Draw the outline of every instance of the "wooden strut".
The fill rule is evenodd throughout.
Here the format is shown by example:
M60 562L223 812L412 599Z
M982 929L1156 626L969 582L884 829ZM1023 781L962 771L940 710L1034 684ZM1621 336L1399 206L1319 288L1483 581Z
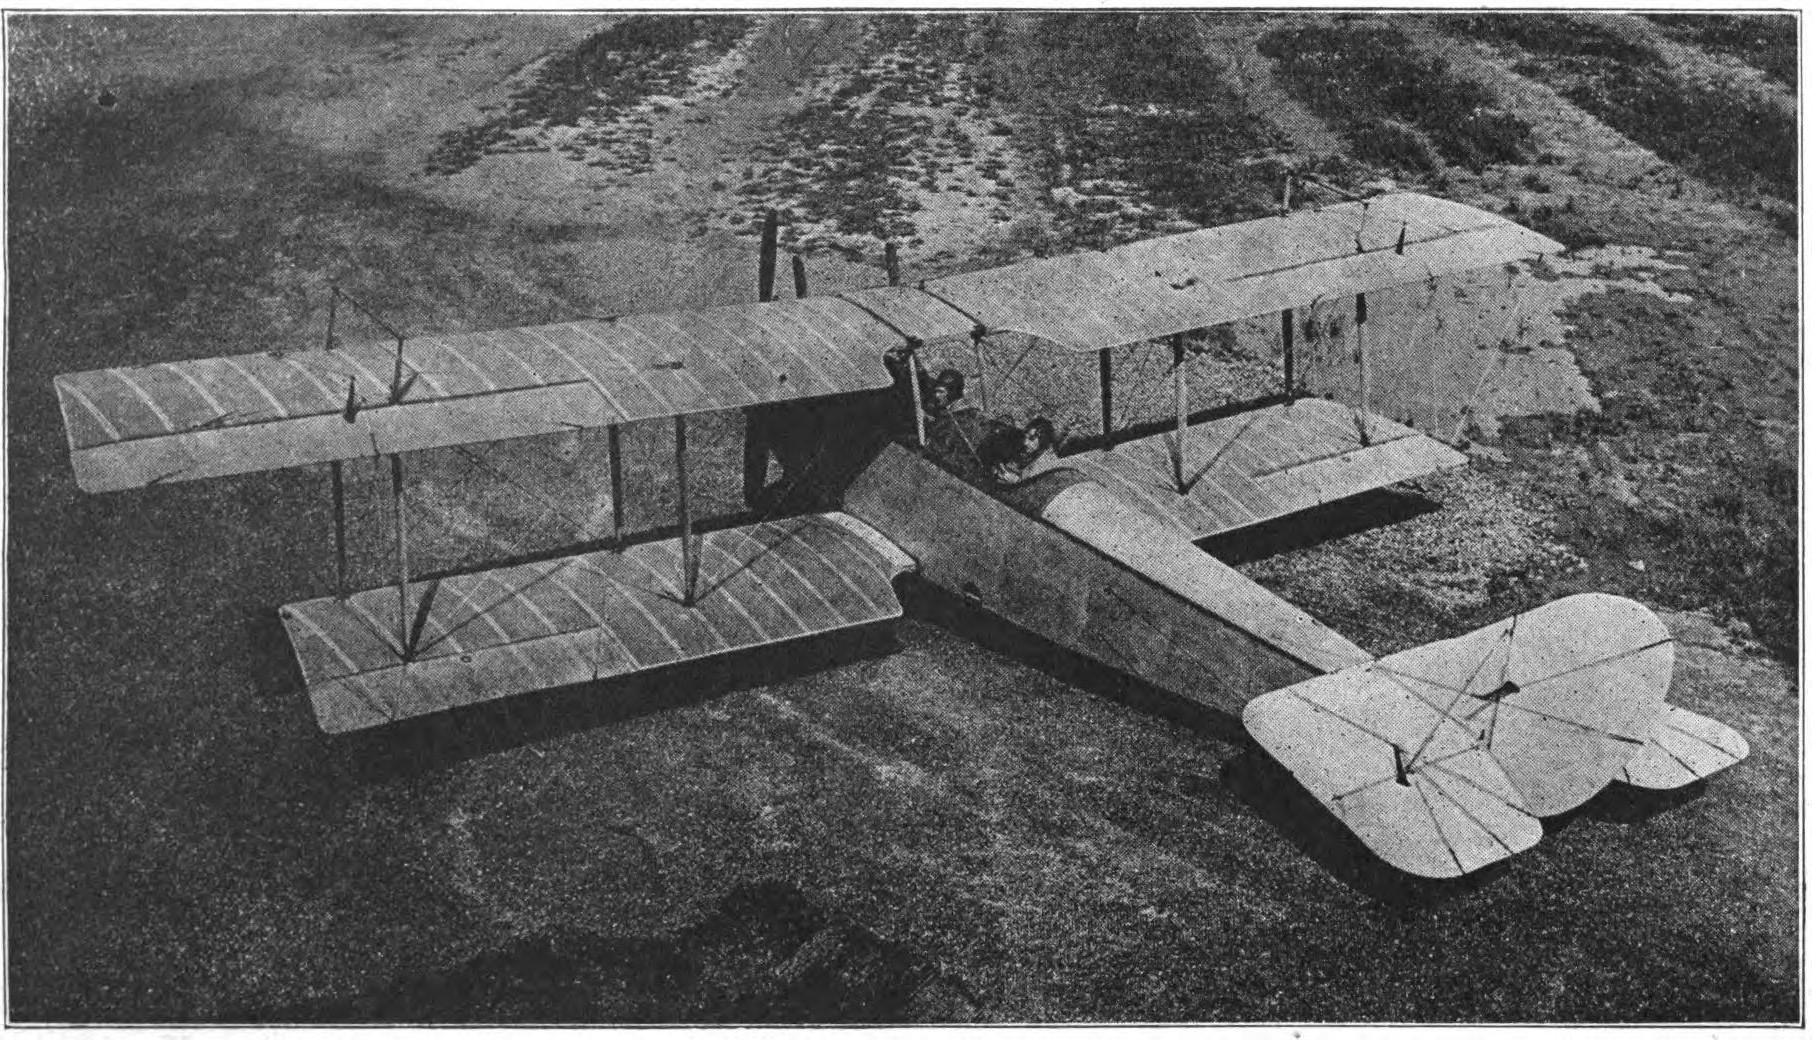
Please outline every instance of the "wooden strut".
M927 445L927 437L921 381L922 367L917 351L921 344L915 340L909 340L906 348L907 360L907 380L909 384L917 447L922 449ZM889 287L898 287L901 282L898 249L896 243L887 240L884 244L884 260Z
M348 594L347 585L347 540L346 536L343 463L337 459L330 461L336 558L336 575L335 594L338 599L345 600ZM337 287L330 287L329 312L324 347L326 351L334 348L334 334L336 325L338 292ZM353 411L349 405L347 410L349 422Z
M918 354L919 343L915 340L908 343L907 350L907 378L910 388L911 404L915 422L916 445L923 450L927 444L926 420L923 405L921 379L923 372Z
M769 421L759 407L747 407L743 409L744 425L742 478L744 503L751 508L755 507L767 482L769 452ZM760 245L758 279L758 301L763 304L774 301L778 248L778 215L776 210L769 209L764 220Z
M1186 493L1184 474L1184 450L1187 427L1188 407L1188 394L1185 359L1185 344L1182 335L1171 337L1174 361L1173 370L1173 386L1176 417L1176 428L1172 456L1173 476L1179 493Z
M345 503L343 465L342 460L332 460L331 465L332 491L336 557L336 575L335 596L342 601L347 598L347 544L345 520Z
M774 297L774 287L777 258L778 214L776 210L770 208L765 215L760 246L758 284L758 298L760 302L770 302Z
M1356 298L1355 333L1358 356L1360 391L1359 429L1361 446L1370 446L1368 415L1369 411L1369 367L1365 349L1364 330L1367 314L1365 293L1359 293Z
M795 292L797 298L805 298L807 294L807 281L805 264L803 258L797 254L792 254L791 262Z
M624 547L624 523L623 478L621 456L620 426L613 424L607 427L607 448L611 487L613 526L613 549L620 553Z
M397 559L399 604L398 628L399 644L402 660L407 663L414 656L409 636L409 620L407 542L405 520L403 468L401 453L395 453L390 456L393 494L394 541Z
M1294 351L1294 330L1293 309L1285 308L1281 313L1281 322L1283 353L1283 369L1284 393L1287 398L1293 400L1295 396Z
M676 466L678 483L678 509L682 555L682 579L684 591L682 604L687 607L694 607L696 600L697 560L692 537L692 521L689 497L687 462L687 435L686 416L680 415L675 417Z
M400 403L403 391L404 338L398 335L392 384L389 399L392 404Z
M1100 381L1101 426L1104 450L1111 450L1112 419L1113 411L1112 386L1112 348L1103 348L1098 352Z
M986 330L978 324L972 331L971 338L976 360L976 380L981 400L981 410L985 415L992 412L985 367L985 361L982 349L982 342L986 335Z

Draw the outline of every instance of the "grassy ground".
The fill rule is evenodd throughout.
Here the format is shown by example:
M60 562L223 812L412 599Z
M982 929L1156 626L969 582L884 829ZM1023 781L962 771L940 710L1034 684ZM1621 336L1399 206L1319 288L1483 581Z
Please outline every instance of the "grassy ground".
M1734 82L1701 81L1671 63L1641 34L1638 23L1601 24L1563 15L1501 17L1486 15L1454 18L1449 24L1466 35L1510 45L1527 54L1519 69L1556 85L1568 98L1616 130L1698 176L1741 190L1760 190L1791 203L1797 193L1797 115L1792 106ZM1751 24L1725 20L1723 33L1709 34L1724 43L1723 49L1747 47L1762 65L1778 67L1779 37L1760 26L1754 36L1742 30ZM1673 23L1678 28L1696 23Z
M1530 129L1533 157L1423 174L1345 153L1317 161L1342 186L1387 176L1590 230L1604 241L1669 249L1668 295L1594 291L1570 304L1565 341L1601 402L1597 416L1512 419L1466 473L1425 485L1403 522L1241 564L1376 651L1451 633L1574 589L1606 588L1663 605L1682 644L1674 697L1742 728L1756 749L1750 762L1678 799L1607 795L1564 820L1531 852L1465 885L1417 886L1380 870L1243 752L1230 721L1197 716L919 590L896 630L600 690L568 691L346 742L316 732L273 608L328 589L325 478L303 470L93 498L74 490L49 379L63 370L318 343L329 281L338 279L407 330L483 327L752 297L753 252L731 219L764 202L803 197L794 231L817 290L879 282L879 271L842 261L855 211L813 181L788 127L861 76L853 107L934 121L947 154L886 175L921 246L906 261L928 272L1155 226L1260 210L1305 118L1339 143L1369 110L1306 106L1273 123L1259 97L1298 98L1303 66L1278 64L1279 94L1249 93L1219 61L1272 31L1377 33L1381 23L1261 22L1216 35L1168 14L1127 20L761 18L724 51L687 62L681 104L627 103L642 154L590 165L620 142L484 155L458 173L426 170L447 132L486 122L549 69L588 67L614 23L581 18L12 18L10 32L8 459L8 1005L14 1021L1099 1021L1122 1020L1792 1021L1799 1016L1795 650L1796 246L1745 179L1698 174L1720 156L1659 157L1570 99L1577 73L1433 22L1383 20L1428 67L1468 81ZM555 516L455 454L410 462L426 564L568 541L600 516L591 440L495 448L479 458L556 498ZM634 430L635 524L665 522L665 430ZM738 429L728 420L702 430L710 503L732 505ZM386 567L382 526L362 525L357 564L367 578ZM983 57L923 68L958 28ZM1086 195L1117 200L1086 228L1063 215ZM945 208L951 166L986 199ZM1779 61L1718 33L1719 60ZM1157 161L1177 141L1203 154L1199 170ZM679 66L658 46L626 78ZM379 512L358 466L360 516Z
M1452 73L1442 58L1417 51L1398 28L1377 23L1309 24L1273 32L1260 42L1260 52L1277 60L1284 80L1324 119L1343 128L1356 158L1388 168L1431 174L1450 162L1477 172L1490 164L1518 162L1527 156L1528 126L1500 109L1489 92L1475 82Z

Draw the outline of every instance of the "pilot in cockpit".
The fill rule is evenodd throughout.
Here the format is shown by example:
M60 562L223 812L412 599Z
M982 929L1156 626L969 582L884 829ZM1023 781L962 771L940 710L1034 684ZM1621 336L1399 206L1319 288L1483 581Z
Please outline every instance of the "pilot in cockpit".
M977 457L977 451L986 436L986 424L980 413L965 398L965 376L955 368L945 368L924 388L923 397L927 422L926 432L929 450L936 456L955 463L972 463Z
M1009 427L1006 432L1012 436L1001 438L1000 447L986 454L993 455L991 475L996 484L1011 486L1048 470L1056 442L1054 423L1042 416L1032 419L1021 429L1015 430Z

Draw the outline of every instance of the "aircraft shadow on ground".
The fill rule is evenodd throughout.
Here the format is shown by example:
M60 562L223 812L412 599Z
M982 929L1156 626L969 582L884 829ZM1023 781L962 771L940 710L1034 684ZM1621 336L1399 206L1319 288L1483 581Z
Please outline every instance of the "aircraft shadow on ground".
M1370 850L1277 761L1255 745L1223 767L1220 780L1298 848L1348 886L1387 905L1406 907L1434 906L1483 889L1512 868L1517 858L1512 856L1456 879L1425 879L1395 869ZM1615 782L1575 810L1541 819L1544 840L1559 834L1581 817L1629 825L1638 824L1692 801L1704 793L1705 780L1671 791L1653 791Z
M1205 736L1226 742L1238 742L1246 739L1240 722L1224 713L1167 692L1061 646L1005 620L968 599L908 576L896 584L909 616L934 625L1084 691L1161 718Z
M966 984L908 945L886 939L818 902L791 882L771 879L740 884L693 924L666 934L618 936L571 928L555 928L512 939L504 945L439 970L400 976L358 994L278 1007L237 1009L224 1017L229 1022L302 1024L395 1023L437 1024L618 1023L793 1024L955 1022L975 1020L978 1002Z
M1393 525L1440 509L1440 503L1421 494L1386 488L1367 492L1254 526L1205 539L1197 544L1216 558L1231 565L1253 562L1378 528Z
M1557 833L1579 817L1626 825L1642 824L1655 817L1683 806L1701 797L1707 789L1708 781L1702 778L1675 790L1652 790L1614 781L1583 805L1571 812L1543 820L1545 832L1549 834Z
M1484 888L1506 872L1508 859L1455 879L1428 879L1402 872L1378 857L1274 759L1257 746L1249 746L1246 753L1225 763L1221 772L1221 782L1298 849L1347 886L1387 906L1406 909L1433 907Z
M1422 879L1391 867L1365 846L1282 767L1254 745L1238 719L1144 683L1006 622L977 604L922 581L906 578L900 582L901 599L912 616L948 629L984 647L1010 657L1087 692L1169 721L1201 736L1248 749L1222 767L1219 780L1284 837L1344 884L1386 905L1407 908L1433 906L1486 886L1506 869L1502 862L1455 880Z

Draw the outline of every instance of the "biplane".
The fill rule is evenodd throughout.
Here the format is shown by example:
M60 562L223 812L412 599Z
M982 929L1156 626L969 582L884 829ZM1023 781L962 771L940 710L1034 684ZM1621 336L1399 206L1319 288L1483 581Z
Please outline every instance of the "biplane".
M1420 877L1457 877L1534 845L1544 817L1575 808L1611 782L1676 789L1743 759L1748 747L1735 730L1666 701L1674 650L1665 626L1641 604L1607 595L1571 596L1464 636L1379 658L1201 549L1198 542L1466 463L1464 454L1367 407L1366 293L1559 253L1563 245L1491 213L1417 194L1393 194L1089 252L835 295L773 299L773 237L764 242L759 303L460 334L280 351L84 372L56 378L76 481L90 493L324 463L333 471L340 587L279 609L320 727L336 734L547 689L589 683L894 619L904 612L894 582L908 572L1067 650L1242 721L1250 736L1387 864ZM402 458L414 451L595 428L606 429L617 535L609 543L547 559L419 579L408 572ZM926 399L928 358L973 359L971 381L987 379L989 354L1007 336L1078 359L1096 382L1101 428L1074 436L1011 484L977 477L933 447L939 415ZM1188 384L1190 335L1214 326L1278 315L1284 389L1246 408L1195 413ZM744 495L772 506L754 520L700 531L689 497L687 418L740 410L747 416ZM366 457L389 460L394 495L396 583L368 590L346 589L341 464ZM624 539L619 430L650 422L673 423L677 535ZM1356 406L1302 394L1293 377L1296 307L1350 304L1362 396ZM1155 429L1116 428L1114 359L1144 351L1169 363L1173 409Z

